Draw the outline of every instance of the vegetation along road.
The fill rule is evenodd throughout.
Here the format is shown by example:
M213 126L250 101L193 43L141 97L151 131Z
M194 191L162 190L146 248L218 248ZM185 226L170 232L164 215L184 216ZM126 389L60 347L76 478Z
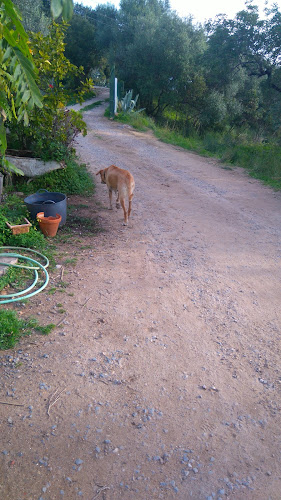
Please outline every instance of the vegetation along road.
M62 257L76 258L78 263L63 276L68 285L65 294L42 292L27 306L47 321L56 317L58 301L65 312L56 329L47 338L23 338L15 350L1 355L4 397L24 407L0 405L2 427L0 465L5 481L0 488L0 498L7 500L103 499L108 500L197 499L280 500L281 483L280 470L280 332L281 328L280 289L281 194L248 177L241 168L228 169L212 160L160 142L150 133L138 133L128 126L104 118L105 104L83 114L88 126L88 136L76 139L77 151L92 173L113 163L132 172L136 183L132 217L127 228L122 226L122 210L109 211L107 189L97 180L96 194L90 200L76 199L77 206L86 203L88 216L98 220L105 231L83 238L83 247L65 243Z

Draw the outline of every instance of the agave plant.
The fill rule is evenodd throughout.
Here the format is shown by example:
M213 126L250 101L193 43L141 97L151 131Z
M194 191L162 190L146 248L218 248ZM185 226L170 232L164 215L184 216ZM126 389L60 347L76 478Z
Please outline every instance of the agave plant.
M127 91L125 96L119 102L120 107L122 112L126 113L137 112L143 111L145 108L144 108L137 110L135 109L138 99L139 95L138 93L134 100L133 97L133 90L128 90L130 91Z

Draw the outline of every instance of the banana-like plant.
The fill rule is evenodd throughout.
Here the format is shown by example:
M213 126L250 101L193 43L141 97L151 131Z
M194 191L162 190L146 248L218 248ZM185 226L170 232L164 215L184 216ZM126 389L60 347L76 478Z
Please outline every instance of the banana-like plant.
M34 106L42 107L42 98L39 90L35 82L37 71L32 60L32 56L28 41L28 36L23 27L21 21L22 19L19 11L14 5L11 0L0 0L0 170L22 174L22 172L10 163L5 157L7 146L5 123L6 119L10 119L14 117L19 121L23 121L26 126L28 122L29 113ZM70 19L73 11L73 0L51 0L51 11L54 18L58 17L61 14L66 21Z

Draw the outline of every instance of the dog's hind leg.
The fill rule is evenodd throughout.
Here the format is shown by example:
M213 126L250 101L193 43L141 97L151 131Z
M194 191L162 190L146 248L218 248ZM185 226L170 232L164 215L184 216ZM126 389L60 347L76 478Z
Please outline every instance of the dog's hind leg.
M133 192L129 197L129 203L128 214L128 218L130 217L132 206Z
M119 193L117 189L116 207L118 210L120 207Z
M109 205L110 203L109 209L112 210L113 210L112 203L112 189L110 189L108 190L109 196Z
M125 202L124 198L120 198L120 202L123 209L124 215L124 221L123 225L127 225L128 223L128 214L126 210L125 203Z

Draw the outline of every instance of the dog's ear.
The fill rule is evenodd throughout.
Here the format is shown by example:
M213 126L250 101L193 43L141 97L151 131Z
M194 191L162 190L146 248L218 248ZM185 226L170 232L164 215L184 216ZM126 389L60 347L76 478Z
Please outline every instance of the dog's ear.
M97 175L102 174L103 169L102 171L102 169L95 174Z

